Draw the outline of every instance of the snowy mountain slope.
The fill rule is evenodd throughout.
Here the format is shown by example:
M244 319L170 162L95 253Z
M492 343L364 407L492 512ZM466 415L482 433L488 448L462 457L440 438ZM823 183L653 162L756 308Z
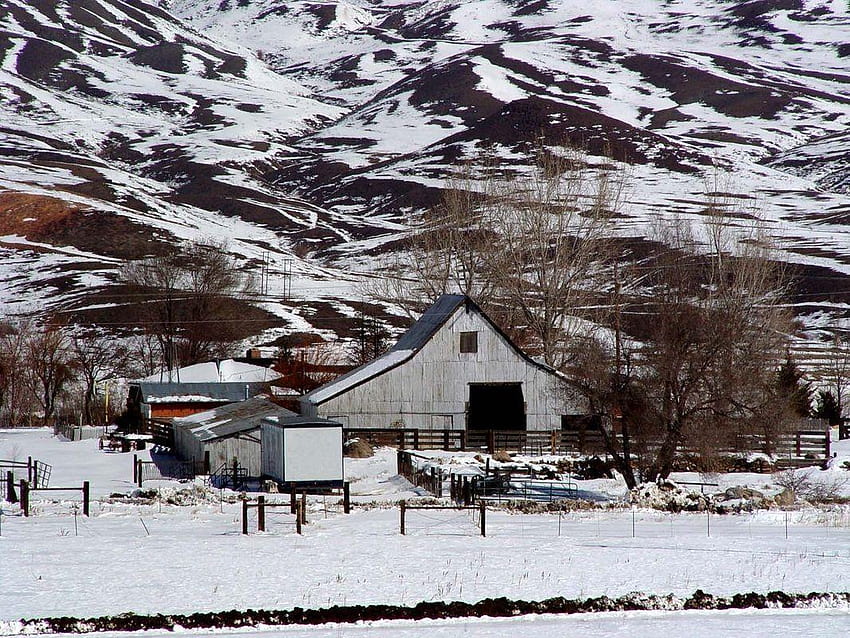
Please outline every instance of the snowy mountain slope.
M309 272L312 280L340 279L317 265L308 265L293 254L299 241L313 241L316 235L345 242L365 227L358 220L297 199L289 191L268 185L256 167L274 161L292 138L338 116L341 110L312 98L308 89L271 71L249 51L236 46L223 47L195 32L153 5L105 0L83 2L10 2L0 7L0 211L3 299L7 312L31 309L37 299L60 308L111 283L120 260L164 252L175 242L215 236L229 240L233 251L247 267L268 258L271 273L290 268L296 277Z
M26 298L25 285L62 278L57 303L92 279L107 284L117 260L163 249L165 243L215 234L230 238L234 252L249 265L271 252L272 294L286 263L295 263L294 291L302 297L327 300L346 313L345 300L358 296L350 281L371 263L369 255L391 247L415 212L436 202L445 177L460 161L481 158L482 150L519 166L533 137L583 144L594 154L606 147L634 176L618 234L640 237L658 215L700 216L706 182L720 172L732 191L761 208L769 231L782 241L788 259L804 265L800 307L809 313L813 304L831 320L847 311L838 281L850 272L847 128L850 123L850 10L842 0L603 0L593 3L511 0L434 1L418 0L161 0L157 2L8 0L0 10L0 188L54 197L77 208L62 224L25 222L33 213L8 214L0 227L10 259L4 296ZM95 219L115 229L105 237L136 239L121 251L112 240L99 247L85 231Z

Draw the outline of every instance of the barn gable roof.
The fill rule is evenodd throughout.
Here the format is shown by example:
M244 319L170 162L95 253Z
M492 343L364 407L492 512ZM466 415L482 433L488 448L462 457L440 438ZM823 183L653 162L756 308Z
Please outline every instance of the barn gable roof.
M297 417L295 413L280 406L261 396L257 396L237 403L233 403L196 414L174 420L174 426L190 431L199 440L206 441L230 436L259 428L264 419L272 417L282 419Z
M370 362L358 367L305 395L302 400L318 405L350 389L368 381L410 360L440 329L457 310L460 306L465 306L468 312L476 312L502 337L515 352L530 364L552 374L558 374L555 370L534 360L517 347L513 342L481 309L472 299L465 295L451 294L444 294L404 333L394 347L386 353Z

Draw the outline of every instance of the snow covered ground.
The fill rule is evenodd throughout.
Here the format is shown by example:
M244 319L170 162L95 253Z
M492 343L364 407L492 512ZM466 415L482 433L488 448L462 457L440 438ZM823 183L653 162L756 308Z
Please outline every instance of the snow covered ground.
M0 458L32 456L54 465L51 485L78 485L89 479L95 500L90 517L75 516L74 500L47 501L35 494L33 517L23 518L16 507L4 503L0 544L0 635L13 635L19 628L14 619L61 615L88 616L126 612L173 613L252 608L276 609L378 603L413 604L423 601L458 600L473 602L491 596L535 600L551 597L617 596L631 592L690 595L698 588L717 595L778 590L797 592L850 590L850 505L738 515L674 514L620 507L567 513L527 515L488 511L486 539L481 537L471 516L464 512L410 512L406 536L399 535L397 499L415 497L417 490L395 474L393 450L382 450L372 459L345 459L354 501L362 504L349 516L341 513L335 499L313 498L304 535L297 536L285 508L267 515L267 533L256 533L255 512L251 513L249 536L241 535L241 508L234 494L169 482L145 483L145 488L161 486L166 502L108 498L110 494L132 492L132 454L99 452L95 441L66 442L53 437L48 430L0 431ZM521 631L529 636L577 634L656 635L669 631L702 635L769 635L843 635L850 626L850 609L837 610L641 613L608 614L592 617L539 617L505 620L392 622L353 626L297 627L243 635L283 636L352 635L357 636L458 635L489 636ZM188 504L172 505L180 489Z

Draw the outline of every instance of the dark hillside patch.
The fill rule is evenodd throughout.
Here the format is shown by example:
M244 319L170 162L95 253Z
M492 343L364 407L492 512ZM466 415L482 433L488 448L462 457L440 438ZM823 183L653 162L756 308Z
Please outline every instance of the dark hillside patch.
M151 68L162 72L174 74L181 74L186 72L186 67L183 60L184 52L184 48L182 44L171 42L163 42L156 45L148 47L141 47L134 53L128 57L134 64Z
M586 149L590 154L601 155L608 153L616 160L631 163L651 163L657 166L680 172L696 172L696 167L686 164L710 165L710 158L687 148L679 146L661 136L603 115L590 108L586 109L533 96L506 104L500 111L463 132L444 140L446 144L461 141L485 140L511 147L526 145L542 134L547 139ZM654 152L651 160L646 152L649 148Z
M750 117L773 118L790 104L794 96L776 88L768 88L756 85L733 81L681 62L669 56L638 54L622 58L623 67L641 74L652 85L670 92L673 99L680 104L701 103L710 106L719 112L732 117Z
M72 58L71 54L48 41L32 39L27 42L19 53L16 60L16 70L23 76L36 82L47 83L50 75L64 61Z
M169 250L172 239L166 231L157 231L115 214L80 208L56 198L10 192L0 193L0 234L19 234L31 241L46 243L58 246L72 246L83 251L123 259L136 258L147 255L163 254Z

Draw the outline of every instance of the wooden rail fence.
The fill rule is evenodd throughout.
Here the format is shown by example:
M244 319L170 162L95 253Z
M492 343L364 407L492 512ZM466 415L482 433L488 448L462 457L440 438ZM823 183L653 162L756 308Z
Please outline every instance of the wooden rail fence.
M434 467L419 469L415 459L418 458L427 460L427 458L405 450L399 449L397 453L397 461L398 473L403 476L415 486L421 487L436 497L442 497L443 493L443 473Z
M498 451L536 455L595 454L601 456L606 456L602 434L599 430L505 431L492 430L467 432L451 430L383 429L349 429L344 430L346 439L361 438L377 445L395 445L401 450L418 449L422 450L435 449L453 451L480 450L492 454ZM733 456L754 453L763 453L775 457L779 465L803 464L815 460L826 459L831 456L831 447L828 429L820 430L803 430L770 436L755 434L736 434L714 449L722 455ZM680 447L679 454L699 456L700 451L692 447ZM635 455L652 451L651 445L641 451L635 446Z
M151 435L153 444L171 449L174 449L174 437L173 424L168 421L164 421L148 419L143 419L141 423L140 433Z
M20 499L21 509L25 517L29 517L30 513L30 497L32 492L51 491L81 491L82 495L82 512L84 516L89 516L90 506L90 486L89 481L84 481L81 487L31 487L26 480L21 479L20 484Z

